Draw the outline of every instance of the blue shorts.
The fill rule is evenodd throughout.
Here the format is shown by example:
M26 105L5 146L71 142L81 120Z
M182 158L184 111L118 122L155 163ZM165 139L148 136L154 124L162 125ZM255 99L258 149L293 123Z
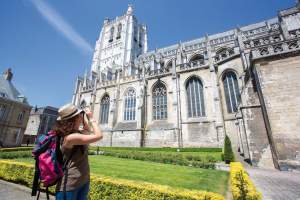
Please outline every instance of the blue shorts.
M60 191L61 192L56 192L56 200L87 200L88 198L89 186L89 182L87 182L87 183L75 189L76 190L68 191L66 193L66 199L64 199L64 192Z

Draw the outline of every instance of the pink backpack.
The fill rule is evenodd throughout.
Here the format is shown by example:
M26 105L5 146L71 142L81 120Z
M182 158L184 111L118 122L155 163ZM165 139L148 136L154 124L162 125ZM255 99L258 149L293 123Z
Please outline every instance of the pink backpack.
M39 190L37 199L39 198L40 190L40 183L42 182L44 187L46 187L47 199L49 198L48 187L55 185L63 176L63 160L62 153L60 147L60 136L57 135L55 131L50 131L46 134L42 134L37 138L34 149L32 153L35 160L35 173L33 183L32 192L32 196L36 195L37 190Z

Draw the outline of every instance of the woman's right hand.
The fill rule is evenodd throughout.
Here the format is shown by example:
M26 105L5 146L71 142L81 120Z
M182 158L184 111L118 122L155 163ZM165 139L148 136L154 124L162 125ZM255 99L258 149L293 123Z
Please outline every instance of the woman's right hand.
M89 109L88 107L84 109L85 112L89 119L92 119L93 115L93 114L90 109L90 107Z

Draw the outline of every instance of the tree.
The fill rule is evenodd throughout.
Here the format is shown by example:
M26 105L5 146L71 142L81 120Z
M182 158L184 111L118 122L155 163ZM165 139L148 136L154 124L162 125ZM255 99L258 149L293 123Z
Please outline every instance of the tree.
M226 134L225 138L224 147L224 160L226 164L228 164L233 161L234 161L234 155L232 149L231 142L228 136Z

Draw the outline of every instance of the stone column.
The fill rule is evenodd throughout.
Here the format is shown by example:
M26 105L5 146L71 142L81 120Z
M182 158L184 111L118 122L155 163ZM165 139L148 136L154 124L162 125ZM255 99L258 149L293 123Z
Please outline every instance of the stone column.
M172 82L173 88L172 86L173 104L173 113L175 114L174 119L175 117L175 133L174 131L175 136L177 139L178 143L178 147L183 147L181 132L180 111L180 103L179 97L180 99L179 92L180 92L179 89L178 81L179 75L177 75L176 70L176 61L174 58L172 61Z
M215 121L215 125L217 136L218 142L220 147L224 146L223 145L223 144L225 133L224 127L223 112L221 105L220 99L219 84L218 79L215 68L218 67L214 65L213 60L213 55L211 51L210 43L208 37L207 39L207 47L208 61L211 78L211 85L213 93L213 107L212 105L213 113L213 117Z

